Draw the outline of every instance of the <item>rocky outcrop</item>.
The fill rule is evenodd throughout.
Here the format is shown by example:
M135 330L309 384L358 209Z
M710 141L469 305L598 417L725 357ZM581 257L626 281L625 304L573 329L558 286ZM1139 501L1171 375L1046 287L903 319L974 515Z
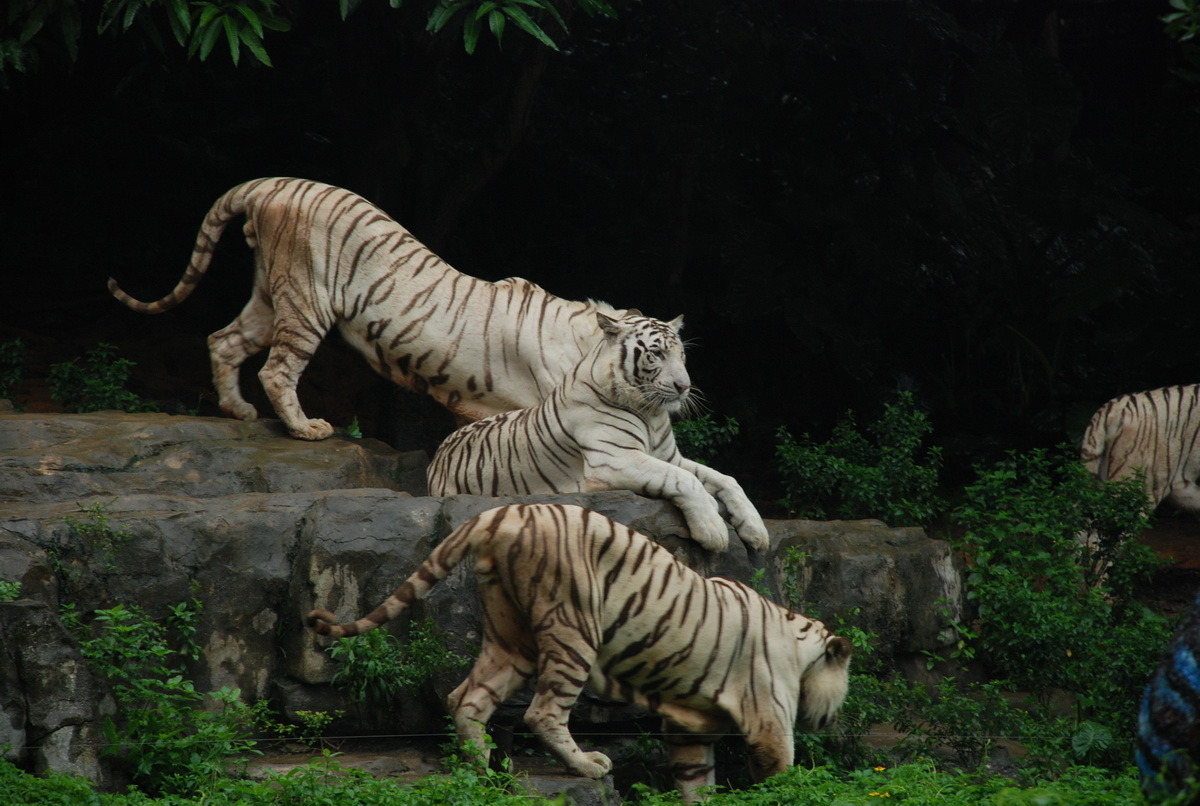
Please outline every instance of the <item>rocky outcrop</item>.
M25 766L81 772L103 781L111 772L76 748L94 746L96 726L110 705L55 615L60 604L71 601L82 614L119 604L136 605L155 618L165 617L171 605L196 598L205 606L195 639L204 649L190 671L200 691L234 685L248 699L270 698L285 715L300 710L347 711L336 731L436 732L445 727L441 699L463 675L462 669L439 676L425 691L405 692L390 712L357 712L330 682L335 664L302 625L301 616L313 606L327 607L343 618L361 616L387 596L452 528L501 501L470 496L424 497L424 453L398 453L380 442L339 435L315 444L288 438L278 423L144 414L37 415L0 413L0 580L21 582L20 602L0 607L0 747ZM898 657L942 649L950 640L939 620L943 601L961 608L959 569L947 545L915 529L892 529L878 522L768 521L774 547L768 556L750 556L735 538L728 553L706 553L687 537L686 524L674 506L623 492L566 496L648 534L702 573L751 580L764 567L759 584L788 589L828 618L837 616L880 636L883 650ZM478 642L480 620L469 569L461 567L414 610L413 618L432 618L457 652L472 657ZM589 701L576 712L587 721L626 718L631 711ZM805 559L797 572L783 567L781 550L801 546Z

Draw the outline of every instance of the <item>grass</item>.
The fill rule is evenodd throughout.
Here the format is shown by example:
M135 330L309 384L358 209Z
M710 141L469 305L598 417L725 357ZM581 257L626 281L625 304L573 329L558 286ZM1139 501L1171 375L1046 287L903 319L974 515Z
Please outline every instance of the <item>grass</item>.
M288 806L441 806L445 804L530 804L531 798L523 793L516 776L504 772L486 771L451 756L447 774L431 776L411 784L376 779L362 771L341 767L330 753L304 766L265 781L221 779L196 795L153 798L137 790L122 794L98 794L82 779L56 774L45 778L34 777L0 761L0 788L6 806L139 806ZM910 806L1093 806L1131 806L1144 803L1133 769L1120 774L1088 767L1073 767L1055 780L1022 785L1000 775L939 772L928 760L890 768L879 767L846 773L823 767L795 767L755 787L737 791L717 791L708 802L712 806L772 806L783 803L799 806L876 806L902 802ZM676 793L657 793L636 785L628 802L646 806L663 806L680 802Z

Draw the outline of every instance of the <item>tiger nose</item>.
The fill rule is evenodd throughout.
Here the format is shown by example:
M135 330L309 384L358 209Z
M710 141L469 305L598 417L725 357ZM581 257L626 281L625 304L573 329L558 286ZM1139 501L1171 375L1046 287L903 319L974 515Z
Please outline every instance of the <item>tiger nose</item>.
M690 379L674 380L674 386L679 396L681 396L687 393L690 389Z

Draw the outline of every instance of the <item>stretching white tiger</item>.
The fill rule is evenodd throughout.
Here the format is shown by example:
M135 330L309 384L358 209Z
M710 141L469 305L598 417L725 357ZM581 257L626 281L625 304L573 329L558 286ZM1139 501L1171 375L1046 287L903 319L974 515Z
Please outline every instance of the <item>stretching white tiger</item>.
M314 632L333 637L360 635L396 617L468 557L477 575L484 616L484 635L480 655L468 677L447 698L460 742L476 744L486 759L483 731L495 709L536 675L536 689L524 721L573 774L599 779L612 766L605 754L581 751L568 730L569 714L585 684L604 697L639 703L663 716L674 781L687 800L695 800L697 788L714 783L712 745L716 734L737 730L745 735L755 781L780 772L793 762L793 727L799 718L803 731L821 729L834 719L847 691L851 644L846 638L831 635L823 624L772 603L744 584L721 578L704 578L645 536L598 513L570 504L509 505L486 511L455 530L394 593L368 616L341 626L328 610L312 610L305 621Z
M382 376L418 392L426 392L466 421L539 403L599 337L593 312L622 313L603 303L563 301L524 279L510 278L492 284L455 271L377 207L352 192L321 183L291 178L262 178L235 187L216 200L200 229L189 265L172 293L150 304L131 298L109 277L109 290L118 300L136 311L153 314L167 311L186 299L207 270L215 245L229 221L245 214L244 235L255 256L254 285L250 300L232 323L208 337L214 382L223 412L243 420L254 420L258 413L239 391L239 368L247 359L269 346L270 356L258 375L275 410L294 437L313 440L329 437L333 428L324 420L307 418L295 393L298 380L325 335L335 326Z
M1200 384L1168 387L1124 395L1107 402L1093 416L1082 439L1081 458L1089 472L1102 480L1117 480L1130 475L1139 467L1144 471L1146 488L1153 507L1165 501L1183 509L1200 510L1200 489L1196 486L1200 478Z
M445 438L426 471L430 495L476 494L496 497L626 489L649 497L669 499L683 512L692 538L709 550L725 550L729 534L717 503L723 505L737 534L751 549L764 550L770 546L766 526L736 480L682 456L676 447L670 416L685 406L692 390L679 333L683 317L667 322L634 314L616 320L599 313L595 315L605 335L541 404L467 424Z

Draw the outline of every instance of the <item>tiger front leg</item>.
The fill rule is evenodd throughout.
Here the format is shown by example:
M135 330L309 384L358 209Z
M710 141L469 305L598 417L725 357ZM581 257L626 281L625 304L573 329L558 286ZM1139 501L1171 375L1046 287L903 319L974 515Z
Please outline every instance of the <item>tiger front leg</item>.
M264 389L276 412L294 438L314 441L324 439L332 435L333 427L324 419L311 419L306 416L300 405L296 389L301 374L309 362L319 342L296 344L294 334L292 343L282 343L276 338L267 360L258 375Z
M587 490L629 490L649 497L669 500L681 510L692 538L708 551L722 551L728 547L728 527L718 508L716 499L709 494L696 476L675 465L640 452L630 451L615 455L608 454L593 462L585 455Z
M761 552L770 549L770 538L764 521L738 482L733 478L706 466L680 456L679 465L683 470L696 476L707 491L718 500L728 513L730 523L741 540L753 550Z

